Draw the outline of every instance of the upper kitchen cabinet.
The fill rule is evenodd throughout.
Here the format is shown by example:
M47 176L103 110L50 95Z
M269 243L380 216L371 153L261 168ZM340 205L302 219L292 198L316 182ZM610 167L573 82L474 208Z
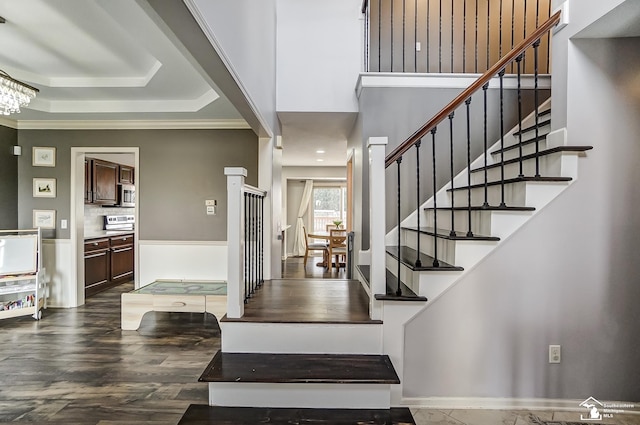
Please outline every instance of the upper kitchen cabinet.
M122 163L119 167L119 183L124 184L134 184L134 167L126 166L128 165L122 165Z
M114 205L118 202L117 195L118 195L117 186L119 178L119 165L114 163L97 159L87 159L90 161L91 177L90 181L91 183L91 192L88 203L104 205ZM86 177L85 175L85 181L88 181Z

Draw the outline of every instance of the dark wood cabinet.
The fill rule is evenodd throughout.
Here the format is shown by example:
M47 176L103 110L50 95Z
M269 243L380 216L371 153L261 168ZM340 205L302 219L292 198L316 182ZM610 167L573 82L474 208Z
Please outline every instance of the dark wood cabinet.
M89 297L97 293L133 279L134 271L134 234L125 234L110 237L91 239L86 240L84 244L85 252L84 258L85 262L85 297Z
M134 268L134 252L133 235L122 235L124 236L114 237L110 238L111 246L111 258L110 279L114 282L122 282L130 280L133 278Z
M110 266L110 243L108 238L94 239L85 241L84 247L85 251L84 257L85 265L85 296L88 297L104 289L109 282Z
M92 203L104 205L115 205L117 202L117 190L119 166L118 164L97 159L92 159L92 182L93 190Z
M91 159L85 158L84 165L84 203L87 204L92 202L92 190L93 186L92 181L92 172Z
M119 168L119 183L124 184L134 184L134 167L132 167L125 165L120 165Z

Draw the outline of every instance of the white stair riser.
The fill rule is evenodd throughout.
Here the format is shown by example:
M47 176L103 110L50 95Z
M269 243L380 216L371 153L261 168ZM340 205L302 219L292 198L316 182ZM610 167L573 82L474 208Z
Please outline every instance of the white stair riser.
M524 189L525 182L518 182L520 183L504 184L504 202L509 206L526 206L526 193ZM495 206L500 205L502 200L501 185L487 186L487 197L489 205ZM464 207L468 205L468 191L466 189L450 192L450 196L453 196L453 202L455 207ZM471 206L483 205L485 199L483 187L471 188Z
M425 234L421 234L420 251L433 257L435 253L434 240L436 240L438 249L437 256L439 260L457 266L468 268L474 265L492 249L497 245L497 241L458 240L451 240L440 238ZM404 245L417 250L417 245L416 232L406 232L406 234L412 236L405 239Z
M472 227L472 232L484 235L491 235L491 218L490 211L471 211ZM438 210L437 215L437 224L439 229L448 230L452 229L452 216L451 211ZM453 211L453 219L456 230L467 230L468 224L468 211ZM430 227L434 227L435 222L434 217L436 213L432 210L425 210L423 215L424 219L421 219L421 226Z
M348 324L278 323L220 322L222 333L222 352L269 353L317 353L340 354L382 354L382 324Z
M303 408L351 408L374 409L389 409L391 403L390 384L353 384L335 383L327 384L305 383L294 384L290 383L257 383L235 382L211 382L209 386L209 405L214 406L243 407Z
M550 154L539 158L539 174L543 176L562 176L561 161L561 153ZM527 176L536 176L536 163L534 158L528 159L522 161L522 175ZM517 178L520 174L520 164L518 163L506 164L504 170L505 179ZM487 170L487 181L499 181L502 173L501 167L496 167ZM478 171L471 174L472 184L482 184L485 180L484 171Z

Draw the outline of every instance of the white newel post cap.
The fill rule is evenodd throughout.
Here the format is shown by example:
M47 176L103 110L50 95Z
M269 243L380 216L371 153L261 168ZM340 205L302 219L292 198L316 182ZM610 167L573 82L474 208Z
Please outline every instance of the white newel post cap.
M369 137L368 140L367 147L371 147L373 145L387 145L388 143L388 137Z
M225 167L224 170L224 174L228 176L240 176L247 177L247 171L245 168L241 167Z

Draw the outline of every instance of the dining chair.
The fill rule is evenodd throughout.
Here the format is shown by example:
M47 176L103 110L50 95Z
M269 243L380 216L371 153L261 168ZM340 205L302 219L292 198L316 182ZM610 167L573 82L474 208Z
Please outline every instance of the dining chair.
M331 231L329 230L336 229L337 229L337 226L334 224L326 224L325 227L326 227L326 231L327 233Z
M327 261L329 272L331 272L333 264L333 259L335 255L335 260L336 268L340 269L340 257L346 257L347 253L346 238L347 240L347 231L344 229L331 229L330 232L328 248L328 261Z
M305 239L305 247L306 245L304 260L304 267L306 267L307 262L310 251L322 251L323 255L323 263L326 263L327 259L328 251L328 244L324 241L309 243L309 239L307 234L306 227L303 226L304 235Z

